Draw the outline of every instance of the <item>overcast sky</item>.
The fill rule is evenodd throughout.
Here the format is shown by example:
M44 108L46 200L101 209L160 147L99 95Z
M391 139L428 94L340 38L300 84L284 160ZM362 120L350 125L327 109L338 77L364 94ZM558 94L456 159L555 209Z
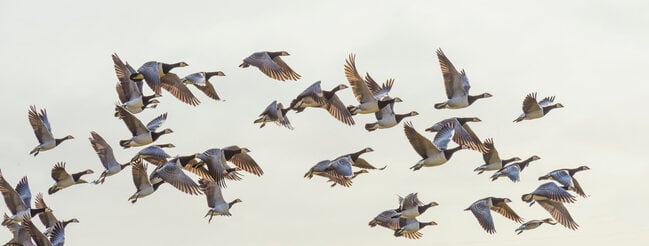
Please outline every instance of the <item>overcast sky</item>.
M646 189L649 170L645 156L647 115L645 95L648 88L643 72L649 63L649 4L641 1L319 1L181 1L165 3L158 1L61 1L13 1L0 3L0 69L4 77L0 89L2 172L12 185L27 174L34 196L51 186L50 169L56 162L65 161L70 171L94 169L88 180L97 178L103 169L88 140L90 130L99 132L111 145L119 162L128 161L139 148L121 149L117 142L130 136L123 122L113 117L116 79L110 55L116 53L135 67L152 60L170 63L186 61L190 66L173 70L180 76L199 71L222 71L228 76L211 79L224 101L216 102L193 90L202 103L194 108L165 93L158 108L136 115L145 122L167 111L168 119L163 126L175 130L156 142L176 144L170 153L184 155L234 144L247 147L266 173L261 178L246 173L243 182L230 182L223 192L226 200L244 200L231 209L233 217L202 218L208 209L204 196L189 196L167 185L132 205L126 199L135 192L129 169L107 179L103 185L81 185L44 197L59 219L78 218L81 223L66 227L66 245L258 245L445 244L462 245L575 245L636 244L647 239ZM318 79L326 90L346 81L342 66L349 53L355 53L359 73L369 72L376 80L396 79L391 95L404 99L394 107L398 113L420 112L411 119L416 130L429 137L423 130L439 120L455 116L477 116L483 121L471 125L481 138L492 137L502 158L541 156L524 171L519 184L503 179L491 182L488 173L476 175L472 170L482 163L482 156L475 151L460 151L446 164L413 172L407 169L420 159L403 134L403 125L367 133L363 124L374 121L373 115L357 115L355 126L345 126L320 109L308 109L298 114L288 113L295 131L271 124L261 129L252 122L273 99L285 104ZM549 214L537 204L530 207L519 199L542 183L536 179L552 170L587 165L592 169L576 175L588 197L566 206L580 227L574 232L558 224L515 235L516 223L495 214L496 235L488 235L465 208L475 201L488 196L507 197L514 201L509 205L525 220L548 218ZM423 229L421 240L396 239L386 228L371 228L366 224L382 210L397 207L397 196L417 191L422 202L439 202L418 219L436 221L439 225ZM331 187L320 178L304 179L303 174L317 162L367 147L376 150L363 156L370 163L388 168L358 177L351 188ZM488 92L495 96L458 110L435 110L432 104L446 100L436 50L441 47L457 68L465 68L472 86L471 94ZM237 68L244 57L261 50L287 50L291 55L283 59L303 78L295 83L271 80L255 68ZM38 144L26 117L29 105L47 109L55 136L72 135L76 138L33 158L27 153ZM521 112L522 99L529 92L538 92L539 97L552 96L565 106L538 120L511 123ZM350 89L337 92L345 104L357 104ZM0 242L5 243L11 234L2 228ZM9 212L3 204L0 213Z

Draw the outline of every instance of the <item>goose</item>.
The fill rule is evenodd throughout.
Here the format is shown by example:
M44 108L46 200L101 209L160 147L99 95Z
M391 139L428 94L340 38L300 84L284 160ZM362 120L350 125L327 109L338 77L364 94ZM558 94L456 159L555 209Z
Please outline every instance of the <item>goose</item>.
M215 168L213 167L205 167L208 166L206 162L201 160L197 157L202 153L197 153L189 155L178 156L169 161L174 161L177 159L183 169L192 173L200 177L209 181L216 181L210 170ZM234 181L242 180L242 175L238 172L239 168L233 168L227 164L227 160L224 160L222 155L220 155L222 158L219 158L219 162L223 170L222 177L229 180L236 180Z
M553 218L565 227L573 230L577 229L579 225L575 222L564 205L562 203L572 203L575 201L575 197L570 194L563 188L552 182L541 184L536 190L530 193L522 195L522 200L531 204L537 203L550 213Z
M537 228L541 225L545 223L552 225L556 225L554 224L558 223L550 218L545 218L547 219L539 220L533 220L526 222L516 229L515 228L515 232L517 232L517 236L518 235L524 232L523 231Z
M335 93L340 90L347 88L345 84L340 84L329 91L323 90L321 88L321 81L317 81L306 89L293 100L289 107L299 113L303 111L306 107L322 108L328 111L331 116L348 125L355 125L352 115Z
M225 165L227 161L222 150L217 148L212 148L214 149L209 149L203 152L196 155L196 158L199 158L204 164L206 166L212 180L214 181L222 187L226 187L225 178L225 174L227 173ZM195 165L198 166L199 164Z
M149 122L146 126L138 119L132 114L120 106L116 106L115 110L119 117L124 122L131 133L133 138L126 140L120 140L120 146L126 149L126 148L146 145L151 143L158 139L161 135L168 134L174 132L169 128L162 130L164 131L156 132L154 131L162 125L165 122L167 117L167 112L155 118Z
M405 114L396 114L393 108L394 104L394 100L392 98L393 102L388 105L384 106L380 111L375 112L375 117L377 121L373 123L368 123L365 125L365 129L370 132L379 129L383 129L390 128L399 124L403 119L407 117L411 117L419 115L415 110Z
M494 181L500 177L506 176L507 177L513 182L519 182L520 180L520 172L530 164L530 162L541 159L541 158L535 155L533 155L533 156L523 161L515 163L510 164L502 168L494 173L491 177L492 181Z
M12 237L9 242L3 245L5 246L35 246L33 243L30 235L26 228L21 225L20 223L14 222L6 226L12 233Z
M158 167L153 170L149 177L150 182L155 185L161 182L165 182L170 184L179 190L185 193L192 195L197 195L201 194L199 187L188 175L183 172L182 168L178 159L174 161L170 161Z
M38 155L40 151L44 151L52 149L57 146L65 140L74 139L70 134L63 138L54 138L50 124L48 118L47 113L45 109L41 109L39 114L34 105L31 105L28 114L28 118L33 130L36 137L39 143L34 149L29 152L29 154L34 156Z
M116 90L122 107L125 107L130 113L137 114L147 108L155 108L159 102L156 98L156 95L144 96L142 90L144 76L129 65L129 64L122 61L117 54L112 54L112 58L116 75L119 81L116 86Z
M431 202L424 205L418 198L418 193L411 193L404 198L399 197L399 207L396 211L398 212L392 217L397 218L397 217L404 218L415 218L424 213L428 209L434 206L436 206L439 204L436 202Z
M159 144L157 145L151 145L144 148L139 151L131 160L131 162L135 161L136 159L141 158L157 166L160 166L167 162L167 159L172 157L165 152L163 148L172 148L176 146L172 144Z
M457 128L464 134L467 134L471 136L471 141L467 142L467 147L474 150L484 153L488 151L488 148L482 143L480 139L467 123L470 122L481 122L481 119L477 117L453 117L438 122L434 124L434 125L424 130L431 132L437 132L446 126L449 122L453 122L453 124L461 126L461 128Z
M351 168L352 162L350 156L344 156L338 158L334 160L324 160L317 163L303 176L310 179L315 175L321 176L327 178L337 184L341 185L345 187L350 187L352 183L350 177L354 175Z
M451 109L456 109L465 108L474 103L478 99L492 97L491 93L483 93L479 95L469 95L470 85L464 69L459 73L440 48L436 51L444 79L444 84L448 101L437 103L433 106L437 109L442 109L446 108Z
M214 216L222 215L223 216L231 216L230 210L234 204L238 203L243 201L238 198L230 202L225 202L222 193L221 188L216 182L203 179L199 180L200 187L206 196L207 203L209 208L210 208L207 213L204 217L210 216L208 220L209 224Z
M161 89L162 85L161 78L170 73L170 70L174 68L188 66L188 64L184 62L181 62L170 64L154 61L150 61L143 64L137 71L143 75L144 79L149 87L155 92L155 95L160 96L161 94Z
M505 198L488 197L478 200L472 204L467 208L463 210L467 211L471 211L476 218L483 229L490 234L496 233L496 231L493 219L490 210L497 212L505 217L518 223L522 223L522 218L517 215L506 203L511 202L511 199Z
M260 128L263 128L267 122L274 122L278 125L280 125L293 130L293 128L290 123L289 119L287 118L286 114L291 108L284 108L283 103L278 103L275 99L271 104L267 106L263 112L259 114L259 118L254 121L254 124L261 123Z
M351 165L362 169L373 169L384 170L387 166L387 165L383 167L379 168L377 168L370 164L365 160L359 156L365 153L371 152L375 151L369 147L367 147L363 149L356 152L351 153L344 155L341 156L335 159L341 158L347 156L351 159L352 163Z
M432 142L415 130L411 122L404 122L404 132L414 150L423 158L410 168L414 171L418 170L423 167L429 167L442 165L451 159L452 155L463 148L463 144L454 148L447 148L450 141L452 139L457 142L462 142L469 138L469 135L464 135L455 129L461 127L450 123L436 134Z
M355 60L355 54L350 54L344 66L345 75L351 87L356 99L360 104L356 106L352 105L348 106L347 108L351 115L376 113L382 108L391 103L391 101L378 99L375 97L377 96L384 97L391 88L394 80L386 82L383 90L379 89L376 96L375 95L368 85L368 82L361 77L356 69ZM372 80L372 88L376 89L378 88L378 84ZM397 97L393 98L394 102L402 102L400 98ZM368 73L367 77L371 79Z
M37 246L64 246L64 229L62 223L59 222L58 221L53 230L50 238L49 238L41 232L26 215L22 227L28 232L33 240Z
M89 183L81 178L81 176L94 173L92 169L87 169L83 171L71 174L68 173L65 169L66 162L58 162L51 170L51 176L55 183L55 184L51 186L48 190L48 194L53 194L58 191L65 188L78 184Z
M180 80L185 84L191 84L200 90L207 96L217 101L221 100L216 91L213 84L208 80L214 76L226 76L222 71L217 71L215 72L201 72L195 73L188 75Z
M281 56L287 56L291 55L288 52L284 51L271 52L267 51L262 51L260 52L256 52L252 54L243 60L243 63L238 66L242 68L246 68L252 65L253 66L258 68L262 72L269 77L273 79L282 81L291 80L297 81L301 76L292 70L281 58Z
M126 167L130 165L130 162L122 164L116 161L112 148L96 131L90 131L91 137L89 138L91 145L97 154L101 162L105 169L97 180L93 181L94 184L103 184L106 177L114 175L118 173Z
M196 98L179 76L173 73L168 73L160 78L161 86L171 94L179 100L183 102L192 106L196 106L200 104L200 100Z
M574 174L580 171L589 170L591 169L587 166L581 166L576 168L570 169L560 169L552 171L545 175L538 178L538 180L544 180L551 179L556 181L574 191L578 194L583 197L588 197L584 192L582 188L575 178L574 179Z
M51 210L48 208L31 208L31 192L29 186L28 180L26 176L21 179L16 186L15 189L9 184L0 171L0 190L7 206L13 216L10 217L5 214L4 220L0 223L4 226L23 221L24 216L30 218L40 213Z
M138 158L131 162L132 175L132 179L136 189L136 192L131 196L127 199L132 203L136 203L139 198L145 197L155 192L163 182L157 182L152 184L147 173L147 166L143 164L142 159Z
M527 95L524 99L522 108L523 112L520 116L512 122L519 122L524 120L528 120L540 118L549 113L553 109L557 108L561 108L564 106L560 103L553 104L555 96L547 97L540 101L537 101L537 96L536 92Z
M389 209L391 210L386 210L382 212L378 215L372 220L368 223L370 227L374 227L377 225L384 227L391 230L395 231L395 233L400 229L411 223L416 221L415 219L397 218L392 218L397 212L393 209ZM420 231L411 232L403 231L398 235L410 239L420 239L423 235Z
M224 158L229 162L233 163L237 168L258 176L262 176L264 173L260 166L257 163L248 153L251 152L248 148L243 147L243 148L236 145L226 146L226 147L222 148Z
M50 237L56 225L59 221L51 211L45 211L38 214L39 219L46 228L43 232L43 234ZM44 209L49 207L47 205L44 201L42 193L38 193L35 200L35 208L42 208ZM72 219L64 220L60 222L64 228L70 223L79 223L79 219L73 218Z
M433 225L437 225L437 223L433 221L427 222L420 222L415 219L409 219L411 220L406 220L406 224L400 225L399 229L395 230L394 235L396 237L398 237L403 236L410 239L417 239L421 238L422 234L417 234L421 229L427 226Z
M374 227L378 225L389 229L393 229L398 228L398 223L399 219L394 217L398 212L394 209L390 209L382 212L369 222L368 224L370 227Z
M484 146L489 150L483 154L483 160L486 163L474 169L474 172L478 172L477 175L481 174L485 171L493 171L501 169L505 165L513 161L518 161L522 160L518 157L514 157L507 159L501 160L498 153L496 149L492 137L484 140Z

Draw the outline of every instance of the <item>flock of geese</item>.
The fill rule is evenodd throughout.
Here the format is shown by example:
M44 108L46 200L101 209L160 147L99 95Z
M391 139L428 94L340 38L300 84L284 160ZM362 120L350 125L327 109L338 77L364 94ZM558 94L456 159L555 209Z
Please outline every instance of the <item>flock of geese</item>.
M165 152L165 148L173 148L174 144L152 144L165 135L173 133L169 128L159 130L168 117L165 112L145 124L135 115L143 111L155 109L164 90L182 102L194 106L201 104L187 85L192 85L211 99L221 100L210 80L216 76L226 76L222 71L192 73L182 78L170 71L175 68L189 66L184 62L170 64L154 61L146 62L136 70L114 53L112 57L118 82L116 88L119 101L115 106L114 116L120 119L131 133L118 143L123 149L142 147L131 159L121 162L116 159L111 145L97 132L91 130L89 140L104 169L97 179L89 182L81 178L94 172L90 169L72 172L66 169L66 162L58 162L51 168L51 176L55 183L48 189L48 196L78 184L88 183L101 184L108 178L130 166L136 192L127 200L133 203L154 193L162 184L167 183L182 192L192 195L204 194L207 200L209 221L220 215L231 216L230 210L234 204L241 202L238 198L228 201L223 198L222 189L227 187L226 182L242 180L242 171L261 177L264 171L249 154L249 149L235 145L209 149L201 152L173 156ZM405 118L417 116L419 112L397 113L395 106L402 99L389 95L395 79L389 79L380 85L367 73L362 77L356 68L355 55L351 53L344 64L344 72L349 84L340 84L327 91L323 89L321 81L315 82L290 101L288 107L274 99L253 122L261 127L272 122L282 127L293 129L288 117L289 112L299 113L308 108L322 108L335 119L347 125L355 125L354 116L360 114L374 114L376 121L365 124L367 132L398 126ZM491 138L481 140L468 124L482 121L477 117L453 117L436 123L423 130L434 134L432 140L421 134L411 122L403 122L404 132L413 149L422 158L409 168L416 172L422 168L438 166L450 161L454 153L463 150L477 151L483 155L484 164L473 170L479 174L493 170L492 182L502 176L518 183L522 171L541 157L533 156L523 160L517 157L501 159ZM488 233L496 232L491 210L521 224L516 233L536 228L543 224L560 224L574 231L578 226L563 203L575 203L576 198L570 191L587 198L574 176L577 172L590 169L582 166L574 169L567 168L552 171L538 179L555 181L542 184L531 193L523 195L521 199L531 205L537 203L551 214L551 218L523 222L522 218L507 205L512 200L502 197L488 197L478 200L465 209L472 212L481 227ZM32 196L26 175L13 187L0 170L0 190L11 215L5 214L1 225L8 227L14 237L5 245L64 245L66 224L80 222L75 218L60 221L46 204L42 193L38 193L33 208L31 202ZM422 203L415 192L403 197L398 197L398 206L379 213L369 224L372 228L377 225L390 229L398 237L417 239L422 237L421 229L437 222L421 222L416 219L430 208L436 206L436 202ZM333 186L351 187L353 178L370 170L384 170L374 166L359 156L375 150L367 148L328 160L319 161L306 172L305 178L322 177ZM469 95L470 85L465 70L458 71L444 53L438 48L437 55L443 76L447 100L434 104L435 109L462 109L474 104L477 100L492 97L489 93ZM268 77L279 81L299 80L301 76L290 68L280 57L289 56L287 51L271 52L254 52L242 61L241 68L256 67ZM28 118L39 144L28 153L36 157L41 152L51 150L73 136L55 138L46 110L32 105L28 111ZM564 107L559 103L554 103L554 96L537 99L536 93L529 93L523 100L522 113L514 122L541 118L554 109ZM358 104L346 105L336 94L350 87ZM41 229L32 222L34 216L39 217L45 229ZM152 90L152 95L144 95L144 82ZM151 172L146 171L149 164L156 166Z

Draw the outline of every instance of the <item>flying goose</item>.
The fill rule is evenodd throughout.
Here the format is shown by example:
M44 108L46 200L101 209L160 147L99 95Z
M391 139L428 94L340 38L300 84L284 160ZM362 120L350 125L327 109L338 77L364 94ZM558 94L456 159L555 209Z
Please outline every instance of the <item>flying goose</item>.
M446 108L453 109L458 109L467 107L472 104L478 99L491 97L492 95L488 93L484 93L479 95L469 95L470 85L464 69L459 73L440 48L436 51L444 79L444 84L448 101L437 103L433 106L437 109L442 109Z
M497 150L496 149L492 137L484 140L484 146L489 150L483 154L483 160L486 163L474 169L474 172L478 172L477 175L481 174L485 171L493 171L501 169L505 165L513 161L518 161L522 160L518 157L513 157L508 159L502 160L500 158Z
M360 76L356 68L355 61L355 56L352 52L349 56L344 66L345 75L352 88L352 91L356 99L360 103L357 106L351 105L347 107L348 111L353 115L360 114L368 114L378 112L379 110L392 102L401 102L401 99L397 97L393 98L394 101L382 100L387 94L391 88L393 83L393 80L387 82L380 90L378 85L368 74L366 78L372 79L369 83ZM370 84L375 91L370 90ZM374 91L378 94L375 96Z
M306 178L311 178L315 175L321 176L327 178L337 184L341 185L345 187L350 187L352 183L351 178L354 174L351 167L352 161L349 156L343 156L333 160L324 160L317 163L303 176Z
M492 181L494 181L500 177L507 176L512 182L516 182L520 181L520 172L530 164L530 162L541 159L540 158L539 156L533 155L533 156L523 161L515 163L510 164L502 168L494 173L491 177Z
M116 161L112 148L96 131L90 131L91 137L89 138L91 145L97 154L101 162L105 169L97 180L93 181L94 184L103 184L106 177L111 176L118 173L126 167L130 165L130 162L122 164Z
M49 238L41 232L26 215L22 225L22 226L30 235L33 240L37 246L64 246L64 229L62 223L59 222L58 221L53 230L50 238Z
M214 181L222 187L226 187L225 178L227 171L225 166L227 161L222 150L217 148L212 148L214 149L209 149L195 156L203 162L199 165L203 165L202 163L206 166L212 180Z
M251 152L248 148L243 147L243 148L236 145L227 146L222 148L223 153L223 157L229 162L233 163L237 168L258 176L262 176L264 173L260 166L257 163L248 153Z
M54 138L50 124L48 118L47 113L45 109L41 109L39 114L34 105L31 105L28 114L28 118L33 130L36 137L39 143L34 149L29 152L30 156L32 153L34 156L38 155L40 151L44 151L52 149L57 146L64 141L70 139L75 139L70 134L63 138Z
M444 128L439 131L435 136L433 142L422 135L415 130L411 122L404 122L404 132L414 150L423 158L410 168L414 171L418 170L423 167L428 167L441 165L447 162L451 158L454 153L463 148L463 144L454 148L447 148L451 139L456 142L464 142L471 137L455 129L461 127L450 123Z
M185 62L181 62L170 64L154 61L150 61L143 64L137 71L143 75L145 80L147 84L155 93L155 95L160 96L161 94L161 89L162 85L161 78L170 73L170 70L177 67L184 67L189 65Z
M474 215L483 229L490 234L496 233L494 222L490 211L492 210L502 215L507 218L519 223L523 221L506 203L511 202L511 199L505 198L488 197L479 200L470 205L470 207L466 208L465 211L471 211Z
M146 108L155 108L159 102L155 97L158 97L154 94L149 96L144 96L142 90L144 76L133 68L127 63L125 63L119 58L117 54L112 54L112 58L116 75L119 81L116 86L116 90L120 101L122 104L119 106L125 107L130 112L134 114L141 112Z
M42 223L46 228L43 232L43 234L50 237L56 225L59 221L54 215L51 210L47 210L38 214L39 218ZM48 208L47 204L44 201L42 193L37 193L35 201L35 207L40 209L41 208ZM79 223L79 219L74 218L62 221L61 222L62 226L65 227L70 223Z
M482 143L480 139L470 127L467 123L470 122L482 122L478 117L453 117L438 122L434 124L434 125L424 130L431 132L436 132L440 130L446 126L450 122L451 122L462 127L457 129L463 133L463 134L467 134L471 136L471 141L467 142L467 147L474 150L484 153L488 151L488 148Z
M273 122L277 124L293 130L293 128L290 123L289 119L287 118L286 114L291 108L284 108L282 103L278 103L275 99L271 104L267 106L263 112L258 116L260 117L253 122L256 123L261 123L260 128L263 128L267 122Z
M2 225L6 226L14 223L23 221L24 216L30 218L42 212L50 210L49 208L31 208L30 201L31 203L31 192L29 186L28 181L26 176L21 179L16 186L15 189L8 183L0 170L0 190L7 206L9 209L12 215L11 217L5 215Z
M132 203L136 203L139 198L145 197L155 192L163 182L161 181L152 184L147 173L147 166L143 164L142 159L138 158L133 160L131 164L132 174L132 179L136 189L136 192L131 196L127 199Z
M162 148L172 148L176 146L172 144L159 144L157 145L151 145L144 148L139 151L131 160L131 162L135 161L136 159L141 158L157 166L160 166L167 162L167 159L172 157L168 154Z
M163 165L158 167L153 170L149 177L150 182L155 185L163 181L170 184L179 190L185 193L192 195L197 195L201 194L199 187L188 175L183 172L182 168L178 159L174 159L176 160L167 162Z
M555 97L553 96L544 98L543 100L537 102L537 96L536 92L527 95L524 99L522 108L523 112L519 117L514 120L514 122L519 122L524 120L528 120L540 118L549 113L551 109L560 108L564 106L560 103L553 104Z
M364 128L368 131L373 131L377 129L383 129L390 128L399 124L404 118L419 115L415 110L405 114L396 114L394 111L394 99L388 99L393 101L390 104L385 106L375 113L375 117L377 121L373 123L367 123Z
M580 185L574 177L574 174L580 171L587 170L591 169L587 166L581 166L576 168L570 169L560 169L552 171L545 175L538 178L538 180L542 180L551 179L556 181L574 191L578 194L583 197L587 197Z
M382 212L378 215L372 220L368 223L370 227L374 227L377 225L381 226L394 231L395 233L403 227L411 223L416 222L416 219L396 218L392 217L397 213L395 209L391 209ZM405 230L398 234L398 236L402 236L409 239L419 239L424 235L418 231L412 232L405 231ZM411 226L411 228L415 225Z
M226 76L222 71L217 71L215 72L201 72L195 73L188 75L180 80L185 84L191 84L200 90L207 96L215 100L221 100L216 91L213 85L209 80L212 76Z
M347 88L347 86L343 84L339 84L330 91L322 90L321 85L321 81L317 81L306 89L293 100L289 107L299 113L303 111L306 107L322 108L328 111L330 115L331 115L338 120L348 125L355 125L352 115L335 93L340 90Z
M363 154L374 151L372 148L368 147L365 148L356 152L351 153L344 155L341 156L335 159L341 158L347 156L351 159L352 163L351 165L362 169L373 169L384 170L387 166L387 165L383 167L379 168L377 168L370 164L364 159L359 156Z
M418 198L418 193L409 193L405 198L399 197L399 208L395 210L398 212L392 217L397 218L397 217L406 218L415 218L424 213L428 209L433 206L437 206L439 204L436 202L432 202L425 204L421 202Z
M262 51L260 52L256 52L252 54L243 60L243 63L238 66L242 68L246 68L251 65L258 68L262 72L272 79L281 80L279 81L293 80L297 81L301 76L292 70L281 58L281 56L289 56L290 54L285 51L272 52L266 51Z
M87 169L83 171L71 174L68 173L65 169L65 162L58 162L51 170L51 176L55 183L55 184L51 186L48 190L48 194L52 194L60 190L77 184L88 183L88 182L80 178L83 175L95 173L91 169Z
M156 132L154 131L162 125L165 122L167 117L167 113L162 114L149 122L146 126L138 119L132 114L120 106L116 106L115 110L119 118L123 120L132 135L132 138L127 140L120 140L120 146L126 148L145 145L149 144L153 142L158 139L162 134L167 134L174 132L169 128L162 130L164 131Z
M539 187L531 193L522 195L522 200L531 204L537 203L550 213L553 218L561 224L570 229L575 230L580 226L575 222L563 204L564 203L572 203L575 201L575 197L570 194L563 188L552 182L548 182L539 186Z
M231 216L230 209L233 205L242 201L238 198L230 202L225 202L222 193L221 188L216 182L203 179L199 180L200 187L203 192L206 196L207 203L209 208L210 208L207 213L204 217L210 216L208 220L208 224L212 220L213 216L219 216L217 215L227 216Z
M21 223L13 222L11 224L7 225L7 227L12 233L12 237L9 242L3 245L5 246L35 246L32 241L31 236L25 227L23 227ZM7 217L5 213L6 218L8 218L8 215Z
M437 223L433 221L427 222L422 222L418 221L415 219L406 219L404 224L400 224L400 228L396 230L395 229L394 236L397 237L403 236L410 239L417 239L421 238L422 234L418 232L423 228L430 225L437 225Z
M523 231L537 228L544 223L546 223L552 225L556 225L554 224L558 223L550 218L545 218L547 219L539 220L532 220L524 223L516 229L515 228L515 233L516 231L518 235L519 234L523 233Z

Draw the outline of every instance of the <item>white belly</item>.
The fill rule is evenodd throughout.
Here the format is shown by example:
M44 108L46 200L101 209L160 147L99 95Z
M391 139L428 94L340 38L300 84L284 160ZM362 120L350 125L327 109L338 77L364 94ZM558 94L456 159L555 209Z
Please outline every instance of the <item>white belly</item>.
M437 166L445 163L448 161L445 157L444 153L442 152L439 153L424 159L419 162L418 164L421 164L425 166Z
M447 103L447 107L452 109L456 109L468 107L469 105L468 98L467 96L463 96L461 97L454 97L448 100Z
M148 133L141 134L133 137L130 142L129 145L130 146L140 146L148 144L153 142L152 137L150 132L146 132Z

